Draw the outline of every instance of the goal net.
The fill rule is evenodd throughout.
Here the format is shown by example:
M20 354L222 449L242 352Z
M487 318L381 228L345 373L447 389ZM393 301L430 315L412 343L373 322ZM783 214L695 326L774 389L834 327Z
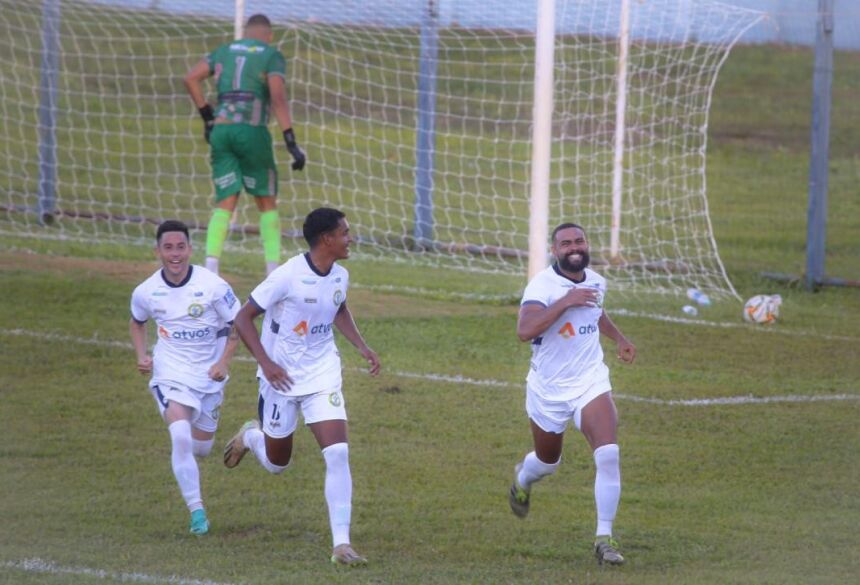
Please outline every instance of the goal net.
M297 137L309 158L304 172L291 172L283 145L276 139L280 190L279 201L286 252L303 247L298 237L303 216L313 207L328 205L344 209L358 238L357 255L486 272L524 274L527 261L535 34L534 5L498 0L490 10L481 1L369 0L359 3L329 0L300 4L248 0L245 16L263 10L276 24L276 42L288 60L288 89ZM212 207L213 189L201 123L182 85L182 75L207 52L233 38L233 1L141 0L63 1L0 0L0 134L0 233L31 237L150 244L155 223L175 217L204 230ZM692 285L715 295L734 293L719 259L708 215L705 176L708 109L716 76L732 45L761 15L711 0L635 0L630 2L626 62L620 67L621 1L557 0L549 227L566 220L582 224L588 232L595 266L622 289L676 292ZM227 249L258 252L257 211L245 200L236 218ZM621 202L617 236L621 248L610 254L613 184ZM618 117L619 77L624 74L624 120Z

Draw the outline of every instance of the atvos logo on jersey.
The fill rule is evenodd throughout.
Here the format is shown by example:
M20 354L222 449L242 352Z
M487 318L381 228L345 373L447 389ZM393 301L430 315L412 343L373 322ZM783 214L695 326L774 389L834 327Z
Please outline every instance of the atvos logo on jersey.
M310 329L310 334L325 334L330 332L332 328L333 324L329 323L325 324L316 325Z
M307 321L302 321L292 329L292 330L300 336L302 336L309 334L324 334L330 332L333 325L332 323L316 325L310 328L309 329Z
M558 334L566 339L570 339L576 335L582 335L595 333L599 330L595 325L591 324L579 326L576 330L570 322L567 322L559 329Z
M159 336L165 339L180 340L199 340L208 339L211 334L210 328L196 329L189 329L170 331L162 325L158 327L158 332Z

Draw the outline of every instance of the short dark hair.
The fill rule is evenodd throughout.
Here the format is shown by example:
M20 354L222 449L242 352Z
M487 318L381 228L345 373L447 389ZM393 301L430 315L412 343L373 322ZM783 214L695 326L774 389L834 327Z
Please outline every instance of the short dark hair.
M248 20L245 27L258 26L264 26L270 28L272 27L271 22L269 18L263 14L253 14Z
M190 241L189 232L187 225L181 221L177 220L167 220L158 225L156 236L156 242L160 243L161 238L164 233L173 232L182 232L186 237L186 239Z
M564 229L573 228L578 228L585 233L584 228L578 224L570 222L566 222L568 223L563 223L557 226L553 231L551 241L552 239L553 243L558 232Z
M312 249L319 241L320 237L324 234L337 229L340 219L345 218L345 214L337 209L323 207L312 210L306 217L302 229L304 238Z

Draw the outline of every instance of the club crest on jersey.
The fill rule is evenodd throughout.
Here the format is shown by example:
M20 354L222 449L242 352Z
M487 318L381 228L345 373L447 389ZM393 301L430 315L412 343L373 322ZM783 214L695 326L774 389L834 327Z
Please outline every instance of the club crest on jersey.
M193 318L197 318L201 316L204 312L204 308L201 304L197 303L192 303L188 308L188 315Z
M299 336L303 336L307 335L308 331L308 326L307 321L302 320L298 325L296 325L293 329Z
M333 300L333 301L336 306L339 306L344 300L344 295L342 291L338 289L334 291Z
M576 335L574 328L570 322L566 322L560 329L558 332L560 335L566 339L568 339Z

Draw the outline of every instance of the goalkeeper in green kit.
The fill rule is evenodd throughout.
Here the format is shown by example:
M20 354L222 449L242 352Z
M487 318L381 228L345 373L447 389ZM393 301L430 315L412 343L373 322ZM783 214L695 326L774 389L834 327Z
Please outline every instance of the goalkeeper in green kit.
M284 56L272 46L273 34L270 19L258 13L247 20L244 38L220 46L194 66L185 76L184 83L204 122L204 137L210 145L210 158L216 194L216 207L208 223L206 249L206 268L218 274L219 261L229 230L231 217L243 187L254 198L260 214L259 225L268 274L280 264L280 223L276 200L278 183L271 136L267 127L270 109L282 130L286 147L293 159L292 170L299 171L305 167L306 156L296 142L286 92L286 64ZM218 100L214 109L206 100L202 87L203 81L214 74Z

